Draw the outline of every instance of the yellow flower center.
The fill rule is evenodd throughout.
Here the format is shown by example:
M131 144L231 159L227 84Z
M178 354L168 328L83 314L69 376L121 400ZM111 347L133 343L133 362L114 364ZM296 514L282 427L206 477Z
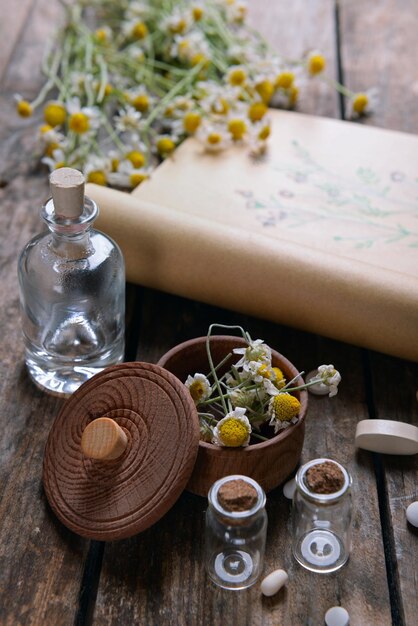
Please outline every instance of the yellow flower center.
M207 142L211 145L215 145L219 144L222 140L222 137L220 133L215 132L211 132L207 137Z
M241 447L246 441L249 434L248 428L245 423L232 417L224 422L219 428L219 437L224 445L230 447Z
M119 165L119 160L118 158L115 158L111 159L111 166L112 172L117 172Z
M228 129L234 141L241 140L244 136L247 129L247 126L244 120L238 118L229 120L228 125Z
M83 134L88 131L90 127L90 123L89 119L87 115L81 112L78 112L71 115L69 121L69 129L78 134Z
M108 39L108 33L106 29L102 28L98 28L95 32L95 36L97 40L101 43L105 43Z
M165 156L170 154L174 151L175 147L176 147L174 142L171 138L167 137L161 137L157 142L156 147L158 152L161 156Z
M134 151L131 151L126 154L126 158L130 161L135 168L139 168L143 166L145 163L145 157L143 153L142 152L133 150Z
M368 97L366 94L360 93L354 97L353 102L353 109L358 115L363 114L369 103Z
M300 404L299 400L295 397L287 393L281 393L273 398L271 405L271 409L273 413L276 420L284 422L285 421L289 421L293 418L297 416L300 410Z
M143 113L147 111L150 103L149 98L147 94L139 94L132 99L132 103L136 110L137 110Z
M47 133L52 130L53 130L52 126L48 124L44 124L46 125L42 125L39 130L40 130L40 134L43 135Z
M265 104L269 103L274 93L274 86L272 82L268 80L264 80L256 84L255 89L262 99Z
M205 394L206 392L206 387L202 381L196 380L189 386L189 391L195 403L198 403Z
M243 84L246 80L247 76L245 70L241 68L236 68L229 73L228 77L228 81L231 85L235 86L239 86Z
M199 126L201 122L201 117L199 113L195 112L189 112L185 114L183 120L183 124L184 128L187 133L192 134L196 131Z
M200 21L202 19L204 12L203 8L202 8L198 6L194 6L192 10L193 19L196 21Z
M202 63L203 65L202 69L203 69L207 68L210 62L208 58L202 53L197 53L192 57L190 62L192 67L194 67L199 64Z
M255 122L261 120L267 112L269 110L264 102L256 102L251 105L248 110L248 115L252 122Z
M65 122L67 113L65 108L63 104L59 103L54 103L52 102L47 104L44 108L44 118L46 123L53 127L63 125Z
M260 141L264 141L270 136L271 130L269 125L267 125L262 127L258 134L258 138Z
M137 172L130 175L130 182L132 187L136 187L141 183L148 178L147 174L143 173L139 173Z
M217 114L224 115L228 113L230 106L228 102L225 98L219 98L212 104L211 108L212 112Z
M296 105L298 99L299 93L299 88L295 86L292 86L289 91L289 105L293 107L294 106Z
M321 73L324 69L326 65L326 61L323 55L319 54L314 54L309 57L308 64L308 69L311 75L315 75Z
M190 43L188 39L183 39L178 45L179 50L179 54L180 56L186 54L187 51L190 47Z
M53 156L53 152L60 147L58 143L54 142L52 142L47 145L43 153L49 157L51 157Z
M273 367L272 369L274 373L275 377L275 378L274 382L276 387L280 389L281 388L285 386L286 382L285 383L285 378L283 372L277 367Z
M267 364L263 364L258 368L257 373L263 377L263 378L270 379L273 377L273 370Z
M87 180L88 182L103 186L107 185L107 180L106 176L104 172L100 170L95 170L97 171L91 171L88 175Z
M276 89L280 88L285 89L289 89L292 85L294 81L294 73L293 73L289 71L285 71L278 75L276 79L275 84Z
M186 30L187 24L186 20L183 18L181 18L171 24L170 23L169 29L171 33L176 34L181 34Z
M105 96L109 96L112 93L113 89L112 84L111 86L108 82L105 86L104 93Z
M138 21L133 27L131 32L131 36L135 39L140 40L145 38L148 34L148 29L145 23L141 21Z
M57 162L54 166L54 169L59 169L63 167L65 167L65 162L63 161L59 161L61 162Z
M24 100L20 100L17 104L16 106L19 116L26 118L31 116L33 112L33 109L31 105L28 101Z

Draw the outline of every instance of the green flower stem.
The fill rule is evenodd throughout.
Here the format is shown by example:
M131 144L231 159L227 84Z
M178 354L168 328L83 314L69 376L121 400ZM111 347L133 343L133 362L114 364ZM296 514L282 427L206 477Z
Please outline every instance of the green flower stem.
M251 436L262 441L269 441L269 439L268 438L258 434L253 431L251 432Z
M201 63L195 67L170 90L164 98L162 98L158 105L154 108L150 115L146 119L144 128L151 125L152 122L158 117L160 113L164 111L169 102L177 95L188 85L190 85L200 70L203 64Z
M216 372L213 362L212 356L210 348L210 337L212 330L215 325L210 325L208 333L206 339L206 350L209 364L210 368L214 381L216 387L218 391L218 394L221 398L223 409L226 415L228 412L227 405L223 396L220 384Z
M103 120L103 124L109 135L112 139L118 149L123 153L127 150L126 149L125 145L120 139L117 134L114 130L110 123L104 115L102 122Z
M232 354L231 351L229 354L222 359L214 369L215 369L215 373L217 371L231 358ZM218 380L222 380L222 378L224 378L226 374L225 374ZM211 371L208 375L208 377L212 375Z
M324 75L320 78L326 83L344 96L351 99L356 94L338 82L328 76Z

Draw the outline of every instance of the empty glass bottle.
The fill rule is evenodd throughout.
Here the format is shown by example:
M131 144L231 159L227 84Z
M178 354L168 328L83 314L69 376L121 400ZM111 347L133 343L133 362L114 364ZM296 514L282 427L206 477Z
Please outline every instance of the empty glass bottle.
M117 244L106 235L90 227L98 214L98 207L92 200L84 196L84 177L79 171L62 167L52 173L50 179L52 197L42 209L41 215L50 231L37 236L29 242L20 255L18 266L23 333L25 342L26 362L30 376L39 387L56 395L68 396L93 375L108 366L122 361L124 352L125 275L123 256Z
M262 571L265 546L267 523L267 515L264 507L266 499L265 493L259 484L249 477L240 475L233 475L222 478L213 484L208 494L209 506L206 514L205 552L206 568L209 576L214 583L223 588L234 590L244 589L254 584Z

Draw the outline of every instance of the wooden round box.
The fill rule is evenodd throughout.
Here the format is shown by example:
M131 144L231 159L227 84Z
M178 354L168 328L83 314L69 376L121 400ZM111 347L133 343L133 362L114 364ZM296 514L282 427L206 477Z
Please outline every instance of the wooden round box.
M230 474L243 474L254 478L268 491L286 479L299 462L304 436L304 420L307 404L307 392L300 392L301 410L298 423L265 442L238 449L220 447L199 441L199 421L196 407L184 382L190 373L209 371L205 347L205 337L181 344L169 351L157 365L137 362L120 364L106 369L86 382L65 402L50 431L44 455L43 481L48 503L64 525L84 537L100 540L122 539L139 533L155 523L169 510L185 488L205 498L214 480ZM231 337L214 337L211 344L214 361L218 362L235 347L245 345L245 341ZM298 374L293 365L278 353L273 352L273 365L280 367L288 381Z
M190 479L186 488L195 494L206 496L211 485L218 479L231 474L241 474L249 476L259 482L266 492L276 487L288 478L298 464L303 446L305 426L304 422L307 408L307 391L303 390L295 393L301 404L298 422L267 441L240 448L227 448L200 441L197 459ZM206 351L206 336L187 341L174 347L159 360L158 365L173 373L183 382L191 375L198 372L206 374L210 371ZM247 345L243 338L227 336L214 336L209 340L214 364L218 363L235 348ZM287 381L300 374L292 363L279 353L272 350L272 365L281 369ZM235 355L226 367L239 360L240 355Z

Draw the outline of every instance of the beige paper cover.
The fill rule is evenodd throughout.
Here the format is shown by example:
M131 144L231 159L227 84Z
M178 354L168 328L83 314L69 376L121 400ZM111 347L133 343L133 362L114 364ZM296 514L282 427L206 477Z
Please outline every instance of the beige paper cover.
M117 240L125 255L128 280L148 286L285 324L412 360L418 360L418 184L415 166L418 161L418 137L298 114L274 111L272 115L274 131L266 157L252 160L245 148L236 147L217 155L203 153L198 143L191 138L155 171L150 181L142 184L132 195L88 184L87 192L100 206L99 227Z

